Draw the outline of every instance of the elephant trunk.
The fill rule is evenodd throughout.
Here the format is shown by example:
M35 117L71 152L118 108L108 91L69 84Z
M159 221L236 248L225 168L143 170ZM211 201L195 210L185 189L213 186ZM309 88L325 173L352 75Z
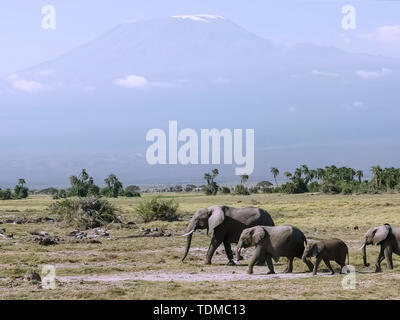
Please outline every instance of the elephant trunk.
M366 247L366 242L364 242L364 243L360 249L361 251L362 249L363 261L365 267L366 265L366 267L370 265L367 262Z
M191 244L192 237L193 233L191 233L187 235L187 239L185 251L184 255L181 261L184 261L186 257L188 254Z
M184 261L187 256L188 255L191 244L193 232L197 229L196 228L193 224L194 223L190 223L187 229L187 233L185 234L187 237L185 252L183 257L181 261Z

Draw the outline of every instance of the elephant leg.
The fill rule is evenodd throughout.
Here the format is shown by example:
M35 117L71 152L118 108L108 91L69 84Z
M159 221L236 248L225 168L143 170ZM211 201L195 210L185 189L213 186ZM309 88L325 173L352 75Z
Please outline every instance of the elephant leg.
M288 263L286 269L285 268L284 273L292 273L293 269L293 263L294 257L289 257L288 259Z
M381 246L380 252L375 265L375 272L380 272L381 270L381 266L380 266L382 261L385 259L384 250L383 246Z
M237 265L234 261L233 252L232 254L231 244L228 242L223 241L225 250L228 260L228 265L233 266Z
M313 270L313 266L314 267L313 263L307 259L302 260L304 261L304 262L307 266L310 272L314 271Z
M323 259L323 260L326 265L330 271L332 276L333 275L335 274L335 273L331 265L329 260L326 258Z
M336 263L340 265L340 272L338 273L342 274L343 269L346 264L344 261L336 260L335 261Z
M266 258L266 262L269 270L268 270L267 274L275 274L274 270L274 266L273 265L271 256L267 256Z
M262 251L260 247L259 246L255 249L254 253L249 262L248 270L247 273L249 274L253 274L253 268L255 264L260 258L262 255Z
M222 241L217 240L214 236L212 239L208 250L206 256L205 264L211 264L211 261L212 257L216 250L222 242Z
M389 246L387 246L384 250L384 255L387 261L387 266L389 269L393 269L392 254L393 251L391 247Z
M313 275L316 275L317 273L318 267L322 259L321 257L317 257L316 260L313 271Z

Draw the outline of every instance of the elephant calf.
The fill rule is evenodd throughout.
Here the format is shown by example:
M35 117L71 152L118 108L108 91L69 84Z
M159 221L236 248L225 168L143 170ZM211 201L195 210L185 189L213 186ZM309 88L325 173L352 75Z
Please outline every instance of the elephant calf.
M332 276L335 273L333 269L330 264L330 261L334 261L339 264L342 270L345 265L346 255L348 259L347 264L349 264L349 257L348 248L346 244L342 240L338 239L329 239L331 240L326 240L312 243L308 244L305 249L302 258L304 262L309 257L315 256L316 260L313 271L313 273L315 276L319 265L322 259L326 265L331 272Z
M291 273L293 269L293 261L295 257L301 258L304 250L304 243L306 242L306 238L300 230L292 226L276 226L272 227L262 226L257 226L243 230L240 237L237 248L237 256L239 256L242 248L245 248L255 246L255 251L249 263L248 271L249 275L253 273L254 264L258 261L266 260L269 269L268 274L275 274L272 258L284 257L288 257L288 264L285 270L286 273ZM304 261L311 272L313 269L313 265L310 261L306 260Z

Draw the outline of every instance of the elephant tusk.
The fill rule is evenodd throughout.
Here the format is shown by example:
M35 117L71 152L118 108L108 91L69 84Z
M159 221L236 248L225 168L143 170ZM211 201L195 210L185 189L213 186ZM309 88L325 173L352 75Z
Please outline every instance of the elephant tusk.
M359 249L359 250L363 250L366 245L365 242Z
M181 235L182 237L187 236L193 233L195 230L193 230L185 234Z

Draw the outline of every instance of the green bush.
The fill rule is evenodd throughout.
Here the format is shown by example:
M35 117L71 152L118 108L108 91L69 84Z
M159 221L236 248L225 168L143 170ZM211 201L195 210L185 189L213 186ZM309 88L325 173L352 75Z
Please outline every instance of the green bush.
M0 189L0 199L3 200L8 200L12 198L12 193L10 189L6 189L4 190Z
M220 192L223 194L230 194L231 192L230 188L225 186L224 186L220 188Z
M322 189L321 189L323 193L334 194L338 194L342 191L340 187L332 183L323 183L322 185Z
M320 192L321 190L321 186L318 182L314 181L312 182L308 185L308 188L311 193L312 192Z
M136 211L141 217L145 222L156 221L156 220L167 221L175 221L179 219L178 210L179 204L172 200L164 200L159 197L152 197L154 198L144 200L136 207Z
M139 192L135 192L130 190L124 190L124 193L123 191L122 196L129 197L141 197L141 194Z
M240 184L238 185L236 185L236 186L233 193L236 195L250 195L249 189L244 186L245 185Z
M251 187L250 189L249 187L249 192L255 194L257 194L259 191L260 190L256 187Z
M68 226L72 226L87 229L99 227L114 222L121 223L120 219L116 215L116 208L111 203L106 200L94 197L90 198L66 199L53 203L50 207L50 211L57 216L57 220Z

